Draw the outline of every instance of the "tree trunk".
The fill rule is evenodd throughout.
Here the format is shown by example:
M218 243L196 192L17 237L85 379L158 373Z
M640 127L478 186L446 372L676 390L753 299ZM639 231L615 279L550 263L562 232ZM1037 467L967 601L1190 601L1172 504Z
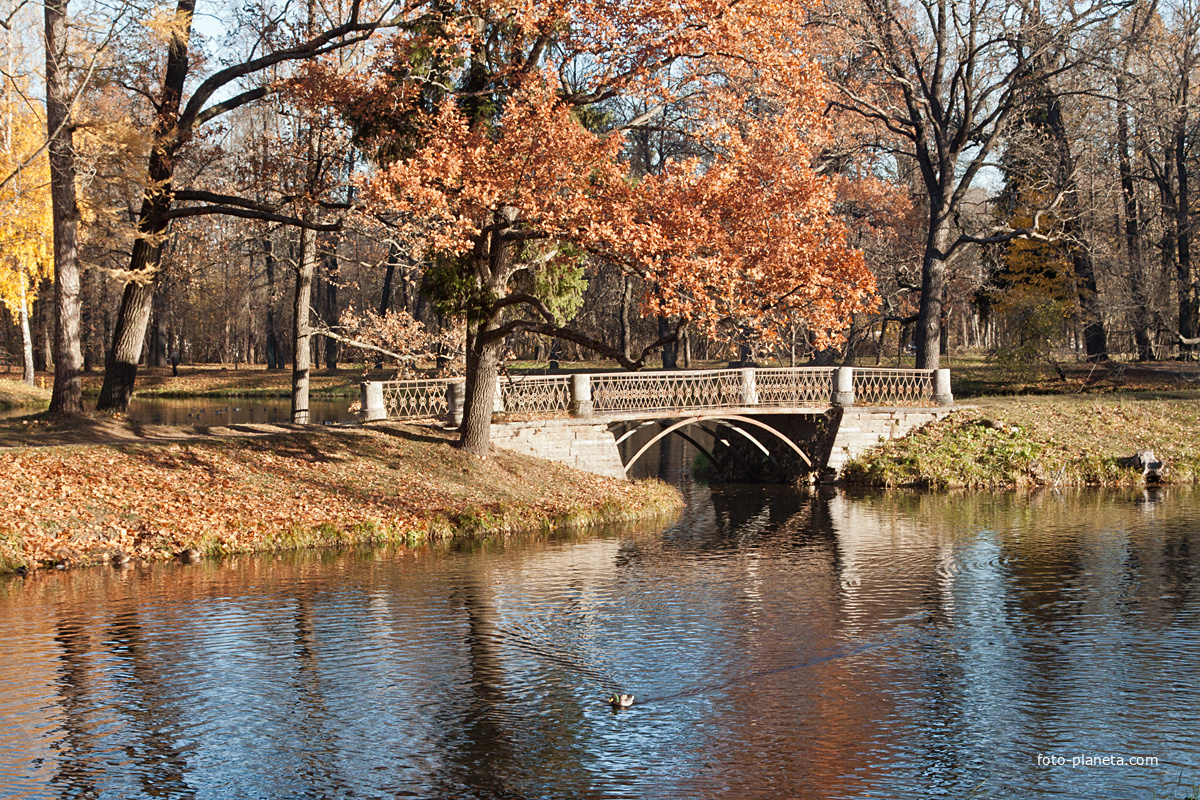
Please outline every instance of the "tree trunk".
M473 338L472 355L468 358L472 363L467 371L464 401L464 414L459 446L465 452L485 458L490 454L490 429L503 339L487 340L477 334Z
M380 318L386 317L391 304L394 277L399 257L399 250L393 242L389 247L383 284L382 288L378 314ZM382 369L384 361L383 356L379 356L376 360L375 365L376 369ZM407 310L406 298L403 307Z
M311 329L309 325L313 277L317 262L316 243L316 232L303 227L300 232L300 252L293 308L293 374L292 397L292 422L298 424L310 423L309 408L309 396L311 365Z
M946 252L950 237L952 224L950 217L940 205L931 215L931 222L924 253L922 273L922 289L915 337L916 353L916 368L921 369L936 369L940 366L941 326L945 296L947 271Z
M504 310L492 306L481 321L467 326L466 378L463 423L460 429L459 447L466 452L485 458L489 455L491 423L503 338L489 335L500 327ZM501 297L510 277L515 243L508 238L517 216L516 208L505 206L493 213L494 230L472 256L467 264L485 292L495 297Z
M1176 133L1174 152L1177 177L1177 193L1175 205L1176 264L1177 278L1178 329L1181 336L1189 339L1197 337L1200 324L1200 304L1190 257L1190 242L1192 231L1190 220L1189 166L1187 159L1187 142L1182 121ZM1181 354L1192 351L1195 347L1180 344ZM1184 93L1186 97L1187 79L1185 75Z
M881 366L888 325L888 320L885 318L881 320L879 333L876 345L876 352L875 367ZM793 361L792 366L794 366L794 354Z
M263 245L268 294L266 305L266 359L268 371L283 368L283 363L279 349L278 323L276 318L275 309L277 299L276 286L276 262L273 252L273 241L268 237L263 239Z
M119 308L113 339L106 359L105 376L97 406L97 411L112 413L122 413L126 411L133 392L154 293L154 282L152 278L144 283L127 282ZM136 257L139 244L144 240L139 240L134 249Z
M164 333L163 318L165 314L165 303L161 293L156 293L152 306L152 324L150 334L150 352L148 361L152 367L165 367L168 361L166 341Z
M50 137L48 152L50 165L55 269L54 295L56 312L54 360L55 378L49 411L59 414L77 414L82 412L80 324L80 275L78 262L77 233L79 214L76 198L71 90L67 83L66 65L68 0L46 0L45 9L47 127Z
M28 278L22 270L19 279L20 297L19 295L20 307L19 319L22 338L23 368L23 382L32 387L35 383L32 334L29 319L29 306L27 298L27 289L26 285Z
M1139 360L1144 361L1153 359L1153 348L1150 303L1147 284L1148 280L1144 237L1140 206L1135 188L1130 149L1130 136L1127 110L1124 105L1119 105L1117 117L1118 165L1123 202L1122 206L1123 224L1129 262L1129 276L1134 303L1134 314L1133 325ZM1125 95L1125 80L1119 77L1117 83L1119 101Z
M336 326L338 322L338 307L337 302L338 282L338 262L336 252L330 252L325 257L326 292L325 297L325 316L328 326ZM331 371L336 370L339 356L339 344L336 340L330 339L325 342L325 368ZM334 248L337 243L331 243Z
M386 264L386 269L382 289L378 315L382 318L386 316L390 308L393 284L395 272L399 256L398 249L394 243L390 246Z
M117 413L126 411L133 392L153 296L157 270L162 254L162 236L168 225L162 216L171 206L171 187L176 155L184 140L175 126L188 70L188 50L195 0L178 0L176 14L182 25L171 35L160 102L157 107L146 182L138 223L139 234L132 251L129 272L136 277L125 286L106 364L105 377L97 407L98 411Z
M1059 181L1067 192L1064 201L1067 212L1064 224L1068 239L1074 243L1068 248L1075 275L1082 285L1077 294L1086 352L1088 361L1103 361L1107 359L1107 336L1103 319L1094 265L1091 250L1082 244L1084 237L1080 230L1079 219L1080 214L1075 166L1058 96L1051 95L1048 103L1047 124L1057 146Z
M672 370L677 368L677 347L675 342L662 347L662 364L664 369ZM671 330L670 320L666 317L658 317L658 332L660 337L670 334Z
M52 284L48 281L44 281L40 284L39 299L35 302L38 338L38 346L35 351L36 362L44 372L54 372L53 348L54 338L53 327L54 329L53 314L55 293Z
M619 316L619 345L623 354L627 359L631 357L632 343L631 310L633 303L633 277L626 273L623 277L622 295Z

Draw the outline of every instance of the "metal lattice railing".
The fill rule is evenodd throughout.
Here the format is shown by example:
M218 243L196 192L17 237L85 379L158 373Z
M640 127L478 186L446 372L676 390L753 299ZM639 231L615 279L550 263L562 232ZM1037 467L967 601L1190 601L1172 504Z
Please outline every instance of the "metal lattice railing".
M592 402L596 414L608 414L628 412L696 409L743 406L743 371L734 369L697 372L617 373L590 375Z
M947 402L949 385L937 390L934 370L853 368L851 375L834 368L756 368L697 371L600 373L574 376L567 374L506 378L500 381L497 409L514 414L554 414L563 412L604 415L694 411L745 407L800 408L851 402L849 389L853 386L853 404L859 406L925 406ZM462 382L460 377L383 382L380 386L383 400L365 401L367 419L416 419L445 417L450 413L447 385ZM576 389L582 394L577 398L572 395Z
M568 411L570 402L570 375L556 375L554 376L526 376L502 380L500 385L504 411L509 413L522 414L551 413Z
M758 405L781 407L797 407L811 405L827 405L830 400L833 384L834 367L826 368L758 368L754 370Z
M888 406L919 405L931 405L934 392L934 370L854 368L853 382L856 405L863 406L883 405Z
M462 378L435 378L391 381L383 382L383 399L388 419L418 419L444 417L448 411L447 385L451 383L462 383Z

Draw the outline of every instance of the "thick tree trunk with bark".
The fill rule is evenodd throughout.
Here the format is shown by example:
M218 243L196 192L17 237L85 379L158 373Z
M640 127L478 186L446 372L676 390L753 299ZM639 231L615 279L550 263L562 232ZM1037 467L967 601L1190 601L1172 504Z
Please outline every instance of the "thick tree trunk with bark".
M936 369L940 366L941 330L947 279L947 252L952 230L952 220L941 203L930 215L931 223L924 251L920 305L915 335L917 369Z
M131 255L130 273L137 277L126 284L106 361L105 377L97 407L98 412L124 413L132 396L155 288L156 272L162 255L162 237L168 224L164 217L171 204L171 185L177 152L184 143L184 138L176 126L188 69L188 50L195 0L178 0L176 15L181 24L170 40L160 103L157 108L145 190L138 220L138 236Z
M466 452L486 458L490 451L490 430L496 383L504 337L497 334L505 309L494 305L487 310L484 320L467 326L466 375L463 422L460 431L459 447ZM495 297L503 297L512 274L515 243L508 239L517 216L516 208L503 207L493 214L493 229L471 255L470 269L486 294Z
M474 338L475 342L465 385L464 414L459 447L466 452L483 457L490 453L490 431L503 339L488 339L477 334Z
M77 244L78 211L75 182L75 154L70 103L71 93L66 74L67 30L67 0L47 0L45 7L47 129L50 135L48 152L50 165L55 269L54 297L56 310L54 360L55 379L50 406L51 413L73 414L82 413L81 379L82 357L80 342L80 279Z
M312 293L312 284L317 260L315 231L305 228L300 231L300 253L294 299L293 340L292 423L305 424L310 423L309 404L311 361L311 327L309 323Z
M675 344L662 347L662 364L664 369L672 370L677 368L677 350ZM671 325L669 319L665 317L658 317L658 332L660 337L667 336L671 330Z
M126 411L132 396L154 294L154 281L151 277L143 283L127 282L119 308L112 342L106 358L105 377L97 404L98 412L122 413ZM147 263L144 257L140 263ZM135 257L138 248L135 244Z

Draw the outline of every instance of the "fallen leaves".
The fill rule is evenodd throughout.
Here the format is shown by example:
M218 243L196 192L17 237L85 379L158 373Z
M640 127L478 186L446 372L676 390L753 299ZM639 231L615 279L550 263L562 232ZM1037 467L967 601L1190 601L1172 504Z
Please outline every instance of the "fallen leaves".
M449 439L428 441L434 431L392 426L376 429L320 429L269 438L201 440L170 444L132 444L33 448L0 451L0 468L7 478L7 506L0 520L0 570L51 562L91 563L119 551L143 558L164 557L192 546L204 552L237 552L375 539L401 541L453 534L463 526L470 532L504 532L547 527L612 512L629 515L641 508L668 509L679 502L671 489L656 484L633 485L575 472L563 466L505 453L481 463L451 448Z

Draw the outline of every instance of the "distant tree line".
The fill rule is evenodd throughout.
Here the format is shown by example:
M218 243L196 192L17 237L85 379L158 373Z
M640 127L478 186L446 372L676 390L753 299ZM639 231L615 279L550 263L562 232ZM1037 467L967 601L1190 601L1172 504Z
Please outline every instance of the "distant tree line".
M1193 261L1197 112L1192 77L1200 64L1200 9L1191 1L1088 4L934 0L790 0L761 10L736 3L529 3L352 0L280 6L264 0L229 9L221 34L196 28L193 0L167 8L132 0L98 9L55 0L38 9L12 0L0 23L6 42L0 163L0 294L10 312L0 332L5 349L55 376L53 410L80 412L79 374L104 370L99 410L125 410L141 364L250 363L293 371L294 419L305 422L310 371L348 361L462 369L468 379L468 407L490 408L490 388L506 360L603 357L630 368L719 360L825 364L864 358L933 368L954 348L982 349L1019 362L1069 350L1080 360L1194 358L1200 339L1200 279Z

